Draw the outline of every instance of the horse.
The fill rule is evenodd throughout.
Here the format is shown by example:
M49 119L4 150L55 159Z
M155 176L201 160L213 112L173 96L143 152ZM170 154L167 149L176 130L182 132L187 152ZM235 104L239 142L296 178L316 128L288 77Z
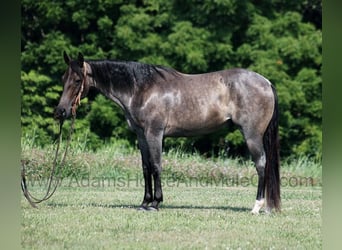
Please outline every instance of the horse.
M82 98L86 97L90 89L94 88L108 98L116 103L123 111L129 127L137 136L138 146L141 153L141 158L144 181L144 198L138 210L157 211L163 199L161 180L162 164L162 143L164 137L183 137L207 134L226 126L230 120L238 126L243 135L258 175L258 182L256 199L251 212L257 215L264 206L267 213L274 209L280 212L280 183L279 170L280 166L278 124L278 103L276 90L269 80L257 73L246 69L238 68L200 74L185 74L168 67L129 61L107 60L85 60L83 54L79 53L77 59L72 60L64 50L64 58L67 68L62 78L64 86L59 103L54 112L55 119L62 122L74 112L73 107L78 104Z

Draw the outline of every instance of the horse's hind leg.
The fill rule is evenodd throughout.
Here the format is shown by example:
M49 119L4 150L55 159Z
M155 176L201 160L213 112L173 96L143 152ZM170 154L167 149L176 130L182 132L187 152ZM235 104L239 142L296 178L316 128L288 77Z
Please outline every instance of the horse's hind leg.
M266 157L263 145L263 141L261 136L253 135L255 136L250 136L246 137L246 141L247 145L252 157L252 159L255 164L258 175L258 183L257 194L255 204L251 212L254 214L258 214L260 209L264 206L265 202L265 173Z

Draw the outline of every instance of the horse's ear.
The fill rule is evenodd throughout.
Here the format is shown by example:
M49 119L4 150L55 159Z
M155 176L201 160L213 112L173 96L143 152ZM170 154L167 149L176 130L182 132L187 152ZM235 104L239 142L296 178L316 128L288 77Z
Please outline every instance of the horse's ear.
M66 52L67 51L64 51L63 56L64 56L64 60L67 65L69 65L69 64L71 60L70 58Z
M82 53L80 52L79 51L78 58L78 63L81 68L83 67L84 62L84 58Z

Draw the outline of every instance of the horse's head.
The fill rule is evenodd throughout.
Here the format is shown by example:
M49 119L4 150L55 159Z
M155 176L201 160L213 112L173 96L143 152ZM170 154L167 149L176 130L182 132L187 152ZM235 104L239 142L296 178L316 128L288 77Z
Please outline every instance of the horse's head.
M72 60L64 50L64 59L68 67L62 78L63 84L64 85L62 94L58 105L55 109L54 117L58 120L63 121L70 116L70 114L75 112L81 98L83 98L88 94L89 88L89 84L88 77L90 68L88 64L84 60L83 56L80 52L77 60Z

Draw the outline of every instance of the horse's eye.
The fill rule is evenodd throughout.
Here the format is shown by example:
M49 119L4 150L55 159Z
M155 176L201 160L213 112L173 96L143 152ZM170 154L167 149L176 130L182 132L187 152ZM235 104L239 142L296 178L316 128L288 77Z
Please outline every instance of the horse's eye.
M78 84L81 84L81 80L79 79L75 81L77 85Z

